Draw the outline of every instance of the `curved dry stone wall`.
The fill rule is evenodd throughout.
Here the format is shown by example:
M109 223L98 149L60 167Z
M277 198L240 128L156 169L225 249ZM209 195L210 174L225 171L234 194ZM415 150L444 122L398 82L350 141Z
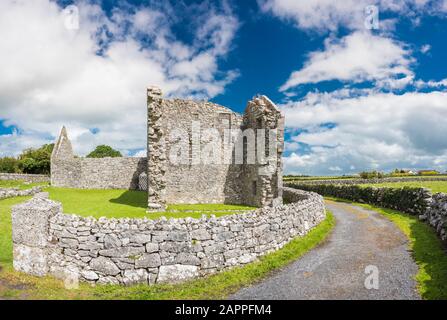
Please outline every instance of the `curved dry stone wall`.
M214 273L229 268L246 264L269 252L279 249L296 236L303 236L325 218L325 211L322 197L317 194L286 188L283 196L294 203L257 209L253 211L216 218L204 216L200 219L187 218L183 219L126 219L86 218L62 213L61 204L41 197L36 197L29 201L13 207L12 214L14 253L14 269L39 276L50 274L59 277L75 277L83 281L100 284L169 283L177 282Z
M21 190L18 188L0 188L0 199L11 198L9 197L25 196L34 195L42 191L42 187L38 186L29 189Z
M432 194L429 189L423 188L404 187L402 188L390 188L364 187L353 185L345 185L329 184L325 185L317 184L287 184L290 187L311 192L315 192L321 195L345 199L357 202L366 203L383 207L398 210L413 215L418 215L420 220L425 221L435 228L436 232L443 241L447 240L447 194L443 193Z

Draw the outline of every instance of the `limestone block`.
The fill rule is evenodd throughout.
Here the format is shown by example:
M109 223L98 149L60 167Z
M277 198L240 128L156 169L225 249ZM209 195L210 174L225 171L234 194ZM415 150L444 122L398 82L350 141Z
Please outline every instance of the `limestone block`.
M120 270L114 262L107 258L103 257L99 257L99 258L92 259L89 265L92 270L99 272L105 275L110 275L114 276L120 273Z
M176 265L162 266L159 268L159 272L157 280L157 283L165 283L163 282L171 283L182 282L199 276L199 267L191 265L186 265L174 264Z
M34 198L26 202L12 207L12 235L14 243L43 248L48 244L49 230L49 219L62 211L61 204L46 199Z
M48 261L46 249L34 247L15 243L13 249L13 253L14 257L13 266L15 270L29 274L37 276L43 276L47 274L48 270Z

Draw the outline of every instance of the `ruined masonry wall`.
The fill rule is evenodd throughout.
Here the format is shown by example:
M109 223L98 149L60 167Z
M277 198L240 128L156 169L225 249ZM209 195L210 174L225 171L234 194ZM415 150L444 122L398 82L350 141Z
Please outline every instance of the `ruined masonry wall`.
M31 183L41 183L48 182L50 181L50 177L49 175L37 174L29 174L9 173L0 173L0 180L19 180Z
M303 236L322 221L325 217L323 198L316 194L285 188L284 195L297 202L290 204L264 208L245 213L226 216L196 219L191 218L150 220L146 219L96 219L64 214L59 203L37 197L25 203L15 206L12 211L14 254L14 268L19 271L41 276L51 274L60 277L74 276L83 281L101 284L113 283L120 284L178 282L210 274L254 261L259 257L280 248L297 236Z

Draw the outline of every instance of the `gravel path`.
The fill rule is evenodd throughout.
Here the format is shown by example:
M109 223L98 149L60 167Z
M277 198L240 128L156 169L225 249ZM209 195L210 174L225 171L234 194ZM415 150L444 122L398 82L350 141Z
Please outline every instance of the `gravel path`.
M327 201L325 206L333 212L337 223L333 231L324 244L312 250L300 259L287 266L261 282L241 290L229 299L421 299L415 288L416 284L413 278L418 269L408 250L408 240L395 225L376 212L368 210L349 204ZM365 289L365 280L368 276L364 269L369 265L377 266L379 273L379 289Z

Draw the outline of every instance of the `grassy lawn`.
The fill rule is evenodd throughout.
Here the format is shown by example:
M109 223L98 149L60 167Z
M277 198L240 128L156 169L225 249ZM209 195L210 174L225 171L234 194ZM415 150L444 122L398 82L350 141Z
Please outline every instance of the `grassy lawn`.
M81 283L80 288L75 290L65 289L62 281L49 277L39 278L12 271L12 249L10 212L11 206L26 200L25 197L0 200L0 297L18 299L137 299L141 300L156 299L224 299L230 294L267 276L275 269L282 267L299 258L314 247L324 241L334 226L335 222L332 214L328 212L327 217L322 223L310 231L306 236L294 239L281 249L262 257L259 261L204 278L177 285L155 285L151 286L141 285L126 287L111 285L93 287L87 284Z
M23 190L31 188L34 186L48 186L48 183L25 183L24 181L6 180L0 180L0 188L9 188L18 187L18 188Z
M400 188L405 186L414 187L422 187L430 189L433 193L442 192L447 193L447 181L407 181L409 182L390 183L368 184L361 184L358 186L364 187L368 186L377 187L383 187Z
M425 299L432 300L447 299L447 253L445 248L433 229L426 223L419 221L418 217L406 214L393 210L365 204L353 203L365 208L376 211L395 223L398 228L408 237L413 258L419 267L419 270L415 278L417 282L420 295ZM351 203L348 201L327 197L327 199Z
M219 216L238 213L242 210L249 210L254 209L254 207L220 204L195 204L189 205L181 204L169 205L166 212L147 213L147 193L140 191L118 190L96 190L74 189L49 187L45 190L50 193L50 199L61 202L63 206L64 213L77 214L83 216L91 216L95 218L103 217L126 218L148 218L157 219L164 215L167 218L182 218L187 217L200 218L202 214Z

